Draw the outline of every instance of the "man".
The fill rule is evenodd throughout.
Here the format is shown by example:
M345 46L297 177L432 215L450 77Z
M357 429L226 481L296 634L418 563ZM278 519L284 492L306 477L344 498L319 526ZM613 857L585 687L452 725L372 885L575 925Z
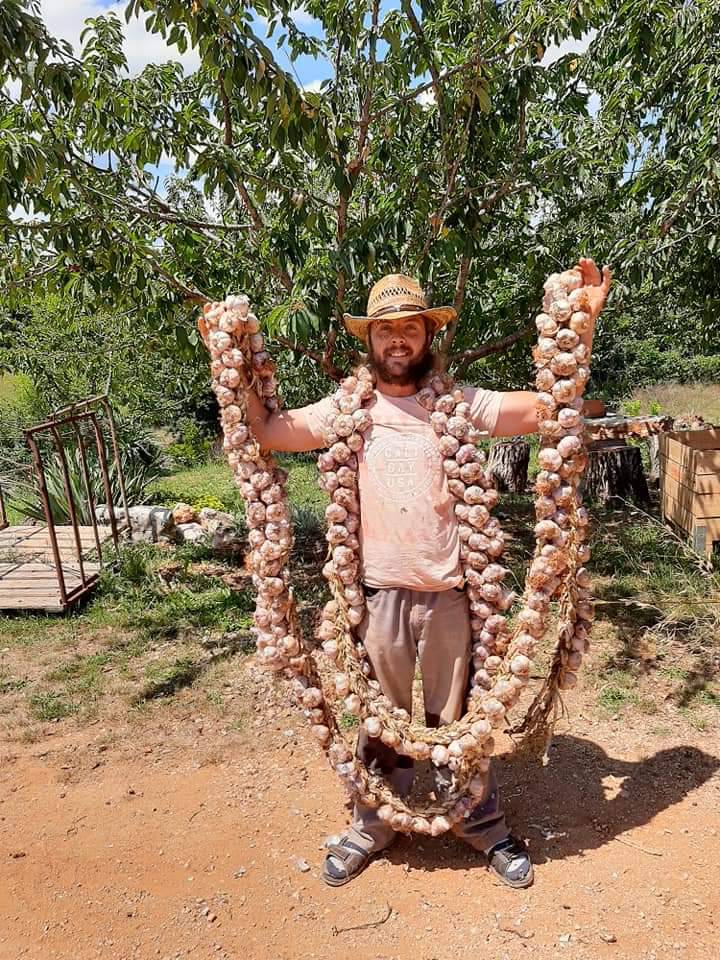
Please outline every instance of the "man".
M421 666L427 725L450 723L462 715L470 662L469 609L462 585L457 524L429 414L415 399L419 383L432 366L431 340L456 314L452 307L429 308L419 284L410 278L396 273L379 280L369 295L367 317L344 316L347 329L365 343L377 380L376 397L368 409L372 420L358 464L361 515L362 573L368 613L359 629L376 679L390 702L411 712L416 658ZM491 773L487 793L454 832L486 855L490 870L510 887L526 887L533 882L533 868L526 848L509 834L500 805L497 786ZM330 398L303 408L270 414L251 391L249 402L249 424L263 448L279 451L307 451L324 445L323 421L332 408ZM337 887L356 877L374 854L391 844L396 835L372 808L356 803L351 829L328 850L323 873L324 882ZM467 387L465 392L474 425L494 437L521 435L537 431L536 394L527 391L499 392ZM408 792L412 779L412 762L361 731L357 753L366 764L382 771L400 794ZM607 297L611 275L606 267L602 275L592 260L584 259L578 264L592 309L590 329L581 337L590 347L595 321Z

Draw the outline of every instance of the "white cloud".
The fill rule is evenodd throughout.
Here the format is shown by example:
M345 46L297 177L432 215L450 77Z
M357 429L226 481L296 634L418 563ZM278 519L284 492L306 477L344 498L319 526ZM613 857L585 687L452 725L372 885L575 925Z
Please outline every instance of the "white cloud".
M566 55L575 54L581 55L585 53L597 34L597 30L590 30L579 39L568 38L559 45L550 45L546 50L540 65L547 67ZM597 116L601 106L601 99L598 93L589 90L586 85L581 84L579 88L582 92L589 94L588 105L588 111L591 116Z
M436 102L435 91L431 88L428 88L418 95L417 101L421 106L434 105Z
M581 54L586 52L590 44L596 36L597 30L590 30L579 39L569 38L565 40L559 45L551 45L547 47L541 62L541 66L548 66L555 62L562 57L572 53Z
M127 25L124 20L125 2L103 3L99 0L42 0L42 18L50 33L71 43L76 53L81 50L80 36L87 18L101 16L112 10L121 21L125 38L124 49L131 74L136 75L149 63L163 63L171 60L180 62L187 72L196 69L200 61L196 51L190 49L183 55L174 47L170 47L160 35L149 33L145 28L143 19L133 18Z

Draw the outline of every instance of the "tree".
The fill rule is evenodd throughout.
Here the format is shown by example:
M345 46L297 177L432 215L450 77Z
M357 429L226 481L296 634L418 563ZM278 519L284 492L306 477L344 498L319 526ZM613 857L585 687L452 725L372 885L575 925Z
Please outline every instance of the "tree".
M238 0L130 0L126 16L147 15L146 26L182 50L196 45L202 66L187 77L175 63L148 66L139 77L127 77L119 22L112 14L89 21L79 54L50 38L39 17L37 0L6 0L0 12L0 64L4 118L0 127L0 205L9 211L1 232L6 300L34 285L59 289L91 306L138 307L150 329L172 332L186 345L195 343L193 315L196 302L242 288L257 303L277 344L294 350L335 378L354 350L339 321L344 310L362 310L370 284L381 273L399 269L418 275L437 301L456 303L462 320L444 333L439 348L444 361L463 374L478 360L526 339L544 275L585 252L614 261L620 281L616 310L628 311L665 268L686 262L685 281L701 275L709 292L709 273L698 267L697 248L704 244L713 259L718 174L711 132L719 127L711 89L718 62L717 6L710 2L673 5L655 0L634 4L454 1L383 7L378 0L309 0L304 7L322 27L319 39L294 23L290 0L259 0L252 9ZM325 60L332 75L318 92L305 91L279 64L268 37L294 57L309 53ZM543 60L547 47L573 37L591 40L587 53ZM168 194L161 192L148 169L165 154L177 167ZM599 114L587 108L592 92L601 96ZM510 375L522 383L529 370L524 364ZM259 37L259 18L265 18L267 37Z

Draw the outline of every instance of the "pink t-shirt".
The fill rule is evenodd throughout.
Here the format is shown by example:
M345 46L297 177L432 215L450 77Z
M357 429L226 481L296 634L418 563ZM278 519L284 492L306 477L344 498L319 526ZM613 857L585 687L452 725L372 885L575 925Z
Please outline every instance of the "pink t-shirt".
M439 439L429 422L429 414L414 397L391 397L376 391L376 399L367 409L372 419L372 426L365 434L365 444L359 455L359 486L361 513L362 580L371 587L403 587L420 591L443 591L457 586L462 582L457 524L453 508L455 499L448 489L438 445ZM471 405L471 418L476 428L494 434L503 393L470 387L465 387L465 398ZM322 423L324 419L333 410L331 398L327 398L304 408L308 427L320 444L324 443Z

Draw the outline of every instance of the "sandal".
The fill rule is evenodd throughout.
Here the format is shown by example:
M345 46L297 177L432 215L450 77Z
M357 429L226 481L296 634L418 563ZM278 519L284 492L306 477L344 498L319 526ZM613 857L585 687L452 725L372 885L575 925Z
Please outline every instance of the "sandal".
M489 870L505 884L514 888L527 888L533 883L534 875L533 866L525 844L511 836L507 838L494 846L487 855Z
M366 867L372 855L351 841L346 835L337 843L328 845L322 876L325 883L331 886L341 886L353 879Z

